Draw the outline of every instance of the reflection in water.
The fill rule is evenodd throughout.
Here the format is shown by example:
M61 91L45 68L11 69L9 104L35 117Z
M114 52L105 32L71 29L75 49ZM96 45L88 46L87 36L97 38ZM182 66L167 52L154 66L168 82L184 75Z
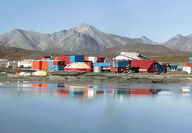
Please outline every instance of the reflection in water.
M124 97L140 95L147 95L152 96L155 94L156 94L162 90L159 89L150 89L146 88L140 89L132 88L134 89L126 88L122 89L116 88L119 86L115 86L109 85L109 88L107 84L107 86L101 88L101 87L94 85L95 86L83 85L73 85L61 83L44 83L42 84L32 84L32 92L41 93L49 93L57 95L72 97L80 97L93 98L100 95L113 95L113 96L117 95L121 96L121 100L123 96ZM26 88L26 83L23 87L25 86ZM31 86L30 84L29 87Z
M178 133L191 133L192 113L192 97L191 92L192 85L185 84L185 85L133 84L101 83L86 83L82 84L72 83L51 83L29 82L0 82L0 132L5 133L52 133L54 132L61 133L65 132L70 133L78 132L89 133L91 132L96 133L129 133L171 133L169 132Z
M17 85L18 89L17 89L19 92L26 91L34 93L46 93L50 94L55 95L72 98L92 99L102 95L112 96L120 99L121 100L125 99L123 98L135 97L139 96L152 97L156 95L167 94L176 93L174 94L183 93L190 93L192 92L190 88L185 86L180 88L181 89L165 89L162 87L158 87L151 86L143 88L141 86L137 86L122 84L95 84L91 85L83 84L61 83L33 83L25 81L23 82L18 82ZM0 86L4 86L1 82Z
M18 81L17 83L11 82L0 82L0 87L14 87L16 83L17 87L17 91L20 93L24 92L40 94L44 93L58 96L62 96L64 98L76 98L85 100L88 99L93 99L102 96L112 96L114 99L125 100L125 98L138 97L144 96L145 97L153 97L157 95L174 94L183 94L183 96L192 93L192 91L191 86L172 86L172 88L169 88L169 86L163 85L157 85L149 84L145 85L139 84L141 85L125 84L119 84L115 83L105 84L85 84L65 83L43 83L24 81Z

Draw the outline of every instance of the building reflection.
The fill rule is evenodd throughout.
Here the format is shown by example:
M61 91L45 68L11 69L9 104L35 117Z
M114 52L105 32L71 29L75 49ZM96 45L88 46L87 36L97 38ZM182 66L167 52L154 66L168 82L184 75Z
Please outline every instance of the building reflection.
M30 87L31 91L31 92L36 93L49 93L49 94L61 96L70 98L74 98L91 99L101 96L112 96L116 98L118 98L119 97L122 101L122 99L131 97L140 96L153 96L157 94L161 91L163 90L159 89L155 89L143 88L136 89L138 88L124 88L117 85L119 84L112 84L114 85L109 84L99 85L82 85L67 83L36 83L32 84L22 83L17 86L21 88L19 89L21 92L22 87Z

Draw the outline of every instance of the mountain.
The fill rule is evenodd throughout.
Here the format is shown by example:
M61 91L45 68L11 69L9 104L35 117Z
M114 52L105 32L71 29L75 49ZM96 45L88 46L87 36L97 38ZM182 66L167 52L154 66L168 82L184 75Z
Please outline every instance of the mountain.
M87 54L93 56L110 57L114 57L120 54L120 52L137 52L142 54L146 56L191 56L192 54L192 53L185 51L181 51L173 49L171 49L161 45L155 45L140 43L136 43L138 44L127 44L123 46L114 47L103 51L91 54Z
M31 31L27 31L19 29L16 29L8 33L7 33L0 35L0 45L3 46L7 46L21 48L30 50L43 51L54 51L58 50L62 52L62 50L75 52L78 53L89 53L101 51L105 50L109 48L120 46L127 44L147 43L148 44L157 44L146 37L136 38L134 39L126 37L123 37L111 34L108 34L98 30L98 29L93 26L84 23L80 25L74 28L68 30L64 30L50 34L42 34L37 32Z
M163 45L173 49L181 50L186 51L192 51L192 35L184 36L183 36L179 34L169 40L161 44Z

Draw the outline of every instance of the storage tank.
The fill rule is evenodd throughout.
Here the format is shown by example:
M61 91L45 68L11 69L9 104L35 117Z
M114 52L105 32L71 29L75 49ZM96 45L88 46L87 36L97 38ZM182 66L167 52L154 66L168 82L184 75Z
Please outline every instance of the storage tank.
M90 66L84 63L80 62L74 62L76 63L71 63L67 65L64 69L66 71L80 71L91 72L92 70Z

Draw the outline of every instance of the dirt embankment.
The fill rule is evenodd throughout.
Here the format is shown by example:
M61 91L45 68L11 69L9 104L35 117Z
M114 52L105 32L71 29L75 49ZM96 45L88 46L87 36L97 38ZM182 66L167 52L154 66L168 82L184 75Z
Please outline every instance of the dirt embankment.
M0 80L15 80L26 81L24 80L33 81L37 81L56 82L62 82L66 81L71 82L108 82L127 83L131 83L129 84L136 83L161 83L165 84L174 83L192 83L192 75L187 74L182 72L174 72L163 74L156 75L152 74L144 74L134 73L130 74L124 73L96 73L76 72L67 72L61 71L63 72L48 72L48 75L45 77L24 76L18 76L13 74L4 76L0 76Z

